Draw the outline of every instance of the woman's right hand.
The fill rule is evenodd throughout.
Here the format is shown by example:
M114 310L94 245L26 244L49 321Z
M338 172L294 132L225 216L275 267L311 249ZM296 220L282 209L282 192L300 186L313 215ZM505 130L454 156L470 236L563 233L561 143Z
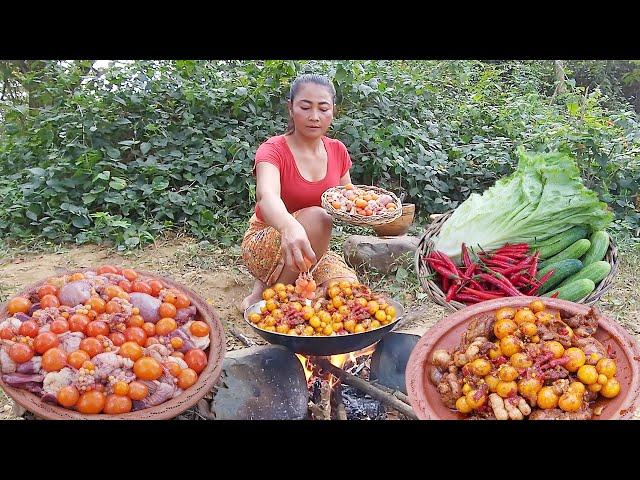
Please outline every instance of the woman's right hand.
M311 265L315 264L317 260L315 253L312 248L306 232L303 226L296 220L292 216L292 221L288 222L280 231L281 237L281 246L285 262L285 265L293 269L296 268L301 272L307 272ZM305 259L311 262L310 265Z

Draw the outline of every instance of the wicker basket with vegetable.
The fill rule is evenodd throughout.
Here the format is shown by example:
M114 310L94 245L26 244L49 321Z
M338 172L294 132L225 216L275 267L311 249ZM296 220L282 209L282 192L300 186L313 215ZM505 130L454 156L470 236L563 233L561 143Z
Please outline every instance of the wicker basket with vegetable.
M575 161L567 155L558 153L532 154L521 150L519 165L514 173L500 180L481 195L473 194L454 211L443 215L428 227L419 243L415 258L416 272L423 288L434 301L454 311L477 302L507 296L530 295L545 295L587 304L595 303L610 287L617 269L617 249L606 229L614 217L596 195L582 184Z

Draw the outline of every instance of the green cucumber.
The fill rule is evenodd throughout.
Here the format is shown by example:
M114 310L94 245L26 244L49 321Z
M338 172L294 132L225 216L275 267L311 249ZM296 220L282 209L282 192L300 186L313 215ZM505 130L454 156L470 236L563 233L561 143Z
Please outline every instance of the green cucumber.
M583 265L581 261L577 259L565 259L551 264L540 270L536 276L539 279L553 269L554 273L540 288L538 293L543 293L556 286L569 277L579 272L583 269Z
M557 298L575 302L589 295L595 288L595 283L591 280L587 278L583 278L570 283L562 287L554 289L551 291L541 296L545 297L549 297L555 293L558 292Z
M587 278L594 282L596 285L604 279L611 271L611 264L605 261L597 261L586 266L576 273L565 279L559 286L560 288L565 285L579 279Z
M544 260L549 258L565 249L577 241L586 237L588 233L587 228L580 226L575 226L558 235L532 246L533 251L540 250L540 258Z
M570 246L554 256L546 260L540 264L540 267L543 268L553 263L555 263L561 260L573 258L578 259L584 255L589 249L591 245L590 241L584 238L577 241Z
M595 262L603 260L609 247L610 238L608 232L600 230L602 231L596 231L590 238L591 246L582 259L584 265L587 266Z

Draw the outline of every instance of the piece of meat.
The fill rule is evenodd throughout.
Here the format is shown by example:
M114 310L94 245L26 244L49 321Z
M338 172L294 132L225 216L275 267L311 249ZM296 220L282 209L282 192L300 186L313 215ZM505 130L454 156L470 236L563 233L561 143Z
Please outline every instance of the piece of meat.
M175 318L174 318L178 326L180 326L195 319L197 312L196 306L191 305L191 306L185 308L179 309L177 311Z
M558 341L566 348L571 347L571 335L568 326L562 321L554 318L550 320L547 325L539 324L537 325L538 329L538 334L543 341Z
M575 334L581 337L591 336L595 333L598 327L598 322L602 315L597 307L591 307L589 311L585 314L579 314L566 319L565 323L574 329Z
M543 374L543 379L548 380L555 381L560 379L564 379L569 378L570 374L562 365L558 365L554 367L546 370L545 370Z
M458 350L465 351L471 343L479 337L483 337L486 339L490 339L493 334L493 319L489 317L490 318L479 319L475 319L471 321L462 337L461 341L458 347Z
M18 365L15 371L19 373L31 374L40 373L41 366L42 362L42 356L34 356L28 361Z
M120 369L128 370L132 368L134 363L131 359L120 356L112 352L105 352L94 356L91 360L95 367L94 377L99 380L105 380L108 376L112 375L115 370Z
M44 381L45 376L41 374L31 374L11 373L2 375L2 380L12 387L17 387L19 388L28 383L40 383Z
M171 351L164 345L158 343L145 348L145 355L149 356L155 359L162 364L165 362L170 355Z
M77 375L75 371L68 367L66 367L57 372L50 372L45 375L43 383L43 391L51 394L56 395L59 390L64 387L72 384Z
M142 400L133 402L132 409L134 411L153 406L158 405L172 398L177 387L175 385L162 382L156 381L142 381L149 387L149 395Z
M195 344L192 340L190 335L183 331L183 327L173 330L166 338L170 339L174 337L178 337L183 340L183 344L181 348L176 350L185 353L192 349L197 348Z
M62 305L73 307L77 305L83 305L90 298L92 287L88 281L84 280L77 280L64 285L60 290L59 298Z
M572 338L572 346L580 348L583 350L587 359L594 353L600 356L600 358L608 358L607 350L602 343L595 338L590 336L582 338Z
M59 347L68 354L79 349L80 343L84 336L81 332L65 332L58 336L60 342Z
M1 373L6 374L16 372L17 366L18 366L10 357L8 353L8 347L0 347L0 369Z
M141 315L146 322L156 323L160 318L159 310L161 303L160 299L148 294L137 292L130 293L130 303L135 307L139 309Z
M590 407L584 405L581 409L576 412L566 412L558 408L548 409L545 410L541 409L537 409L530 414L528 418L531 420L587 420L591 419L593 413Z
M440 382L437 386L437 389L440 395L442 402L449 408L455 408L455 402L462 394L462 379L455 374L451 373L447 373L442 378Z

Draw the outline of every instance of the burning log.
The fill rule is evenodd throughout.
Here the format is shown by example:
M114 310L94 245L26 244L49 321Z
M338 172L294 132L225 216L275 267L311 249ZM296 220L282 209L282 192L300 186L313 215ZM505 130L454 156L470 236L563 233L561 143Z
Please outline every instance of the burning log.
M399 399L395 396L384 391L359 378L354 376L343 370L333 365L325 359L317 358L316 363L326 371L330 372L344 383L352 386L366 393L389 406L397 410L409 419L417 419L416 415L411 407Z

